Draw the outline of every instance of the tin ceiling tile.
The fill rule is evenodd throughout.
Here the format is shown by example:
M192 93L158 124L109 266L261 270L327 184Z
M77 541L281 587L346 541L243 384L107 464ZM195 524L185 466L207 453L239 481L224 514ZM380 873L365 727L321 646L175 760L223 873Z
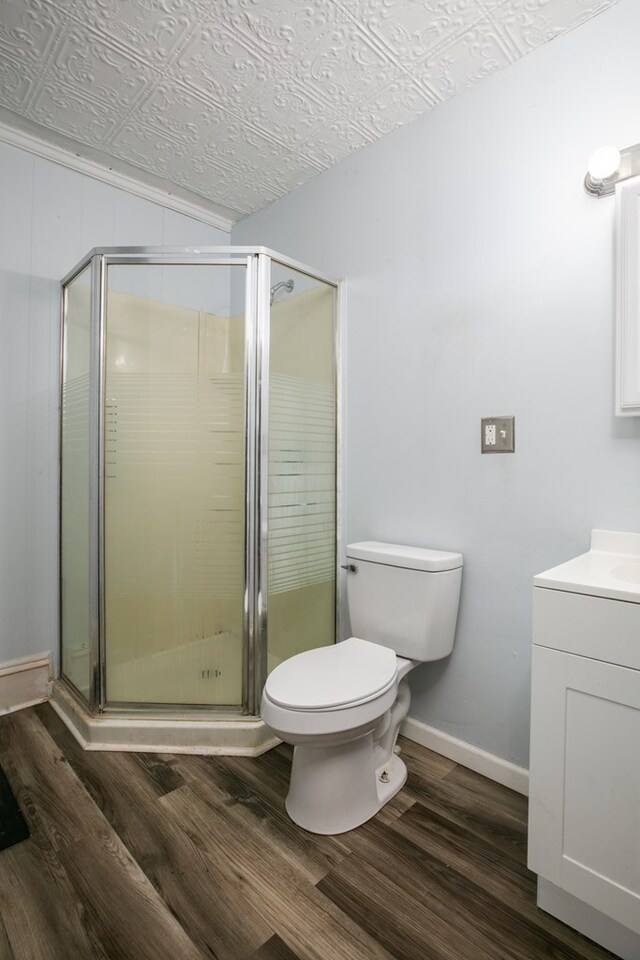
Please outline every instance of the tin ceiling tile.
M63 8L81 24L89 26L108 41L114 41L143 61L153 66L161 67L173 58L189 34L195 29L197 24L192 3L187 0L164 0L158 3L147 0L57 0L58 7Z
M25 112L27 101L37 81L37 71L25 69L25 62L3 54L0 58L0 103L9 108L21 114Z
M513 42L518 56L524 55L539 46L550 41L568 29L572 29L616 3L616 0L545 0L506 0L494 11L493 18L497 25Z
M361 20L367 30L381 42L398 62L406 67L415 62L424 60L428 53L463 33L486 15L487 11L481 0L424 0L420 2L408 2L404 0L358 0L352 5L346 0L339 0L352 10L354 16Z
M34 62L42 66L46 59L59 27L65 26L68 21L65 14L42 0L3 0L0 4L0 57L6 54L18 55L18 59Z
M101 147L109 140L119 123L119 112L106 104L86 97L79 88L53 83L43 82L38 87L25 115L42 126L55 128L57 132L67 135L86 145Z
M496 70L504 67L514 59L511 48L499 33L494 22L490 18L485 18L442 46L429 53L422 63L415 66L414 73L417 82L434 92L440 99L445 100L460 90L471 85Z
M160 75L94 32L81 25L72 22L56 48L43 78L50 84L58 82L67 86L75 86L77 90L96 100L123 110L130 109L146 90L159 79Z

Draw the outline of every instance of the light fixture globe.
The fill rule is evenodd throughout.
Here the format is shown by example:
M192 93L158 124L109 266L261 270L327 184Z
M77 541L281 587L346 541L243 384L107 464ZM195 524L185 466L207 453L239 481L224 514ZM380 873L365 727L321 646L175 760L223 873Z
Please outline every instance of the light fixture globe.
M589 195L598 198L614 195L618 184L632 177L640 176L640 143L620 149L610 145L600 147L591 156L588 163L588 168L584 181L584 188Z
M614 146L606 145L597 149L591 156L588 163L588 174L593 182L600 182L613 176L618 172L621 160L621 155L619 150Z

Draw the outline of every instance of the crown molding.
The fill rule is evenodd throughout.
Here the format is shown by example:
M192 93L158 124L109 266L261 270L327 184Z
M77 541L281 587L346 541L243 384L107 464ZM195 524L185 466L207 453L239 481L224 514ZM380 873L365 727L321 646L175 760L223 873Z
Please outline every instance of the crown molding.
M235 221L194 202L163 189L149 184L127 174L76 153L71 149L49 141L31 133L12 126L0 120L0 142L35 155L83 174L142 198L227 232L231 231Z

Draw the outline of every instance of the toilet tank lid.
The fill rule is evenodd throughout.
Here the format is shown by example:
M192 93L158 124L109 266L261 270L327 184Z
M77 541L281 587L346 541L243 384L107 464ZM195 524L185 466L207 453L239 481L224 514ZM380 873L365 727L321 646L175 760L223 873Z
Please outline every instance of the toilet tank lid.
M461 553L374 541L368 541L349 544L346 549L346 554L349 559L360 560L424 571L435 572L455 569L463 566L463 557Z

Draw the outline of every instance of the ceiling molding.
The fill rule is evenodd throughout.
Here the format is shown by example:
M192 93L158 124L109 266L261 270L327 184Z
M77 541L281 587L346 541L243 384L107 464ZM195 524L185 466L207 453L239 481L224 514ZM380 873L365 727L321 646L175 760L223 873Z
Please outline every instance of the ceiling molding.
M138 197L185 215L227 232L231 231L235 220L216 213L197 203L176 195L168 190L153 186L127 174L83 156L72 150L10 125L0 120L0 142L40 157L125 191Z

